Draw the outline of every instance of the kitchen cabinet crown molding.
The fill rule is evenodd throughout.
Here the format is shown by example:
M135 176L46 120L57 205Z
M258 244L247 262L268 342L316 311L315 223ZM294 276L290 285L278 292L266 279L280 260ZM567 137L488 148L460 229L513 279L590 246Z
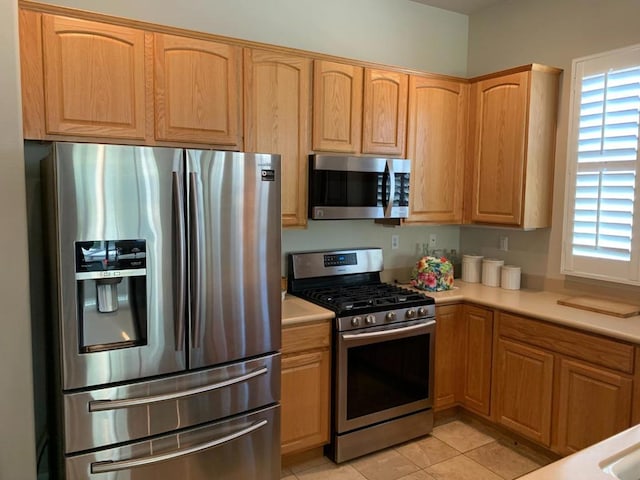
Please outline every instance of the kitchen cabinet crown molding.
M20 9L71 17L139 29L154 33L160 33L224 43L231 45L250 48L265 49L276 52L309 57L316 60L325 60L335 62L346 63L367 68L387 70L407 74L414 74L436 78L468 82L468 79L445 74L425 72L420 70L394 65L389 65L371 61L357 60L350 58L299 49L215 34L139 20L105 14L74 8L48 4L29 0L18 0L18 5Z

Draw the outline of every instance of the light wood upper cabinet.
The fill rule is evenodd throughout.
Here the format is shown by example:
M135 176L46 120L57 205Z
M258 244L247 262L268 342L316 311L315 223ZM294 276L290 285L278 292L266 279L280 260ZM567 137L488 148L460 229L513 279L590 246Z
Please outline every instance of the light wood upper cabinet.
M157 140L202 143L228 147L232 149L242 149L241 129L242 107L241 87L242 73L242 47L196 39L164 34L154 34L154 72L155 136Z
M520 344L500 337L497 342L494 376L494 415L498 422L548 447L551 441L552 389L553 384L554 358L552 354L541 349Z
M360 152L361 136L363 82L363 67L327 61L315 60L314 65L313 110L313 150L355 153Z
M453 407L459 402L461 386L459 373L462 369L463 365L461 353L464 349L462 309L461 305L444 305L436 307L436 328L435 341L434 406L435 410Z
M556 450L565 455L573 453L628 428L631 424L632 381L631 377L578 361L562 358L560 362L558 389L557 441Z
M244 49L244 110L245 152L277 153L281 155L282 201L282 225L288 227L304 227L307 223L307 183L308 157L311 147L311 99L312 59L257 49Z
M408 223L461 223L463 211L464 168L467 138L469 84L463 81L445 80L411 75L410 79L409 94L409 109L407 149L407 156L411 161L411 185Z
M281 426L281 451L282 455L300 452L329 443L329 420L330 404L329 400L330 382L330 321L320 323L292 326L283 328L282 339Z
M551 226L551 214L558 91L559 70L539 65L532 65L527 67L482 77L472 80L471 107L470 153L473 165L473 183L469 200L470 222L514 226L524 228L540 228Z
M64 135L118 139L145 140L145 34L142 30L54 15L26 12L21 14L21 26L22 42L23 82L26 91L25 114L25 138L42 138L48 135ZM41 68L34 63L41 60Z
M321 60L315 60L314 65L313 110L313 150L357 154L375 154L391 156L404 156L405 145L408 86L408 76L401 73Z
M463 321L465 348L465 361L463 391L463 406L487 417L490 412L491 377L493 330L493 311L470 305L463 305Z
M408 76L401 73L375 69L365 68L364 73L364 92L362 138L362 153L398 156L404 156L407 113L408 83Z

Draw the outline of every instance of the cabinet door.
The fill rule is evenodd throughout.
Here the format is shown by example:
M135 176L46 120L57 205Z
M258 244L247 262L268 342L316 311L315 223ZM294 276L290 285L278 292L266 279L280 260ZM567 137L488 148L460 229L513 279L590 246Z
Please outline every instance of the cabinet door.
M407 155L412 161L411 174L410 209L406 223L462 223L464 167L467 137L467 130L469 87L467 83L450 80L444 80L415 76L411 76L409 91L409 109Z
M460 352L463 348L463 322L461 316L461 307L457 305L436 306L435 364L434 383L434 408L439 409L447 408L456 405L459 399L460 385L460 377L459 372L462 365Z
M244 57L245 129L245 151L256 152L277 153L281 155L282 189L282 226L305 226L307 222L307 183L308 155L310 151L310 128L312 59L256 49L245 49Z
M352 153L360 152L361 140L362 107L363 85L363 67L327 61L314 61L313 111L313 150Z
M155 122L155 136L157 140L211 144L241 150L241 132L240 126L242 110L241 87L241 76L242 48L234 46L202 40L163 34L154 34L154 74L155 86L154 97L156 117Z
M364 72L364 95L362 137L362 153L400 156L404 156L405 137L406 133L408 82L408 75L400 73L366 68Z
M631 426L631 407L632 381L630 377L577 361L561 358L560 366L558 393L557 450L562 454L571 454L623 430Z
M281 454L288 454L327 444L329 440L329 409L330 355L329 350L322 350L313 352L289 355L282 358L281 406L282 410L281 439Z
M467 305L463 305L464 336L466 344L464 376L463 401L464 406L480 414L488 416L490 411L491 368L492 354L493 311Z
M42 19L42 30L44 77L46 128L46 134L131 139L145 139L145 92L144 31L119 26L46 14Z
M526 132L528 110L529 72L521 72L476 82L472 86L472 97L473 173L473 186L471 204L471 221L478 222L515 225L521 224L524 187Z
M551 431L552 397L554 362L553 354L540 349L516 343L499 337L497 345L494 369L495 395L493 402L495 417L499 423L529 438L548 446L550 445Z

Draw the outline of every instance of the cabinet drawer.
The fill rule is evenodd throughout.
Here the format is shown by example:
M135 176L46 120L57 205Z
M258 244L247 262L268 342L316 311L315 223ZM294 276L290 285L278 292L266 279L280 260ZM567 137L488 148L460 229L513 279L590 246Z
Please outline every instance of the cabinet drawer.
M590 334L579 332L566 328L506 313L500 311L499 318L498 335L507 337L586 361L591 363L627 373L633 373L634 355L634 350L632 345Z
M330 336L331 322L329 321L323 323L307 324L284 328L282 331L282 355L286 354L314 349L330 347Z

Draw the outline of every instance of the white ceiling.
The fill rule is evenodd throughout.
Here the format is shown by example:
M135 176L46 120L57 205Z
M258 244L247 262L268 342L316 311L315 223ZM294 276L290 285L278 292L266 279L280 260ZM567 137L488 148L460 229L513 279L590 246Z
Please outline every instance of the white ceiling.
M460 13L468 15L498 2L502 0L411 0L416 2L435 7Z

